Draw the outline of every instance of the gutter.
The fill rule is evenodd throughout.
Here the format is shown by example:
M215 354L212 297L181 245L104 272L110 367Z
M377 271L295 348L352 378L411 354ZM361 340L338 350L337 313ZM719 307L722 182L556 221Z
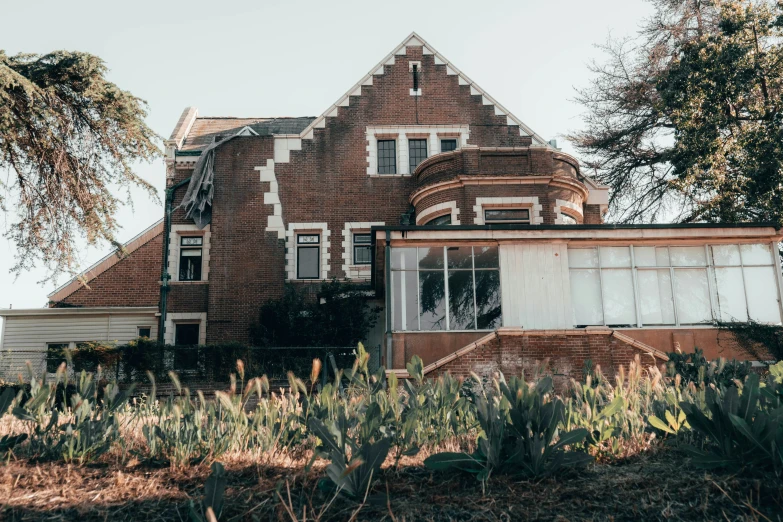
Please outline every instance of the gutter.
M174 195L177 189L189 183L192 177L188 177L172 186L166 190L166 198L163 237L162 266L161 273L160 308L160 316L158 334L158 341L163 343L165 338L165 322L167 311L167 297L170 287L169 282L170 276L168 272L168 262L169 240L171 224L171 216L173 209Z
M580 225L514 224L466 225L420 225L376 226L372 227L372 231L426 231L430 230L441 231L447 230L470 231L504 230L589 230L666 229L707 229L730 228L763 228L767 227L779 230L773 222L761 222L755 223L749 222L747 223L686 223L664 224L588 224Z

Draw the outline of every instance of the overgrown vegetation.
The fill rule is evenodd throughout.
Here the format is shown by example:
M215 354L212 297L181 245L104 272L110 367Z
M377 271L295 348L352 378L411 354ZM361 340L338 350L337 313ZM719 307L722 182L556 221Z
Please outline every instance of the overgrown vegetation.
M756 361L766 361L770 360L777 361L783 360L783 326L759 323L753 320L745 322L718 323L718 327L731 334L733 340L739 349Z
M322 361L315 360L305 380L290 373L286 385L275 391L266 376L249 378L244 362L237 361L227 390L216 392L214 399L188 390L173 371L168 378L175 390L162 400L154 400L157 380L150 374L151 393L133 397L133 389L121 390L101 374L80 373L76 382L70 382L65 364L60 367L52 384L31 378L29 394L7 390L0 394L0 448L7 463L22 458L39 463L104 463L124 466L169 467L175 473L211 466L211 475L186 508L193 520L213 520L228 508L223 498L229 476L220 462L249 457L253 462L290 461L320 477L318 506L305 507L313 518L323 517L335 503L359 512L364 506L389 504L388 473L404 473L404 463L416 459L434 471L429 480L448 481L459 475L488 496L504 478L573 481L593 468L660 451L677 453L681 465L718 469L748 477L783 476L783 362L771 367L769 375L725 373L732 363L703 363L701 356L674 358L668 368L642 367L639 359L610 379L594 368L583 382L572 381L566 389L554 390L551 377L534 370L529 381L522 376L456 379L446 374L433 379L424 378L422 361L415 356L408 365L409 378L402 381L382 369L370 371L367 354L360 344L352 365L321 386ZM302 504L291 497L291 483L281 479L273 495L258 502L278 505L278 517L298 519Z

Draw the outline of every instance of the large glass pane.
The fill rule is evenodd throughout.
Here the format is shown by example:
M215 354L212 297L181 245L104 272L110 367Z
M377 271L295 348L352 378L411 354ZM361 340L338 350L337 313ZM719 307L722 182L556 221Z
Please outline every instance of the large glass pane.
M414 331L419 329L418 324L418 288L417 273L414 271L394 271L392 274L392 282L393 330L398 331Z
M599 325L603 324L603 319L599 273L597 269L570 270L570 280L571 292L574 320L574 325L578 326L591 325ZM571 251L569 249L569 259Z
M634 260L636 266L645 267L657 267L669 266L669 262L668 247L634 247Z
M714 266L736 266L740 265L740 251L738 245L715 245L711 247Z
M775 276L774 267L744 267L745 282L747 286L747 293L749 300L749 311L750 319L759 322L777 324L781 321L779 309L776 274Z
M418 249L419 269L444 269L443 258L444 247L420 247Z
M449 330L464 330L475 329L474 301L473 282L473 274L472 270L449 270L448 275L449 303Z
M601 274L603 286L603 293L605 321L607 325L636 325L636 315L633 288L632 270L628 269L611 269L609 270L603 270Z
M669 247L670 253L670 258L672 266L706 266L706 254L703 246L690 246L686 247Z
M421 330L447 330L446 317L445 284L443 271L420 271L420 324Z
M447 247L447 258L448 268L468 269L472 269L472 247Z
M733 267L729 268L714 268L717 292L717 316L720 321L729 322L742 322L747 321L747 313L745 293L744 289L742 272L740 267ZM739 259L739 251L737 248L737 262Z
M601 247L600 249L601 267L630 267L631 265L630 247Z
M598 267L598 254L596 248L568 248L569 267L574 268L591 268Z
M769 245L765 244L744 244L740 246L743 265L771 265L773 262L770 251Z
M320 247L298 247L298 261L297 278L302 279L318 279L320 276L319 270L320 262Z
M416 269L417 263L417 255L416 248L391 248L391 269Z
M475 266L476 269L485 268L499 268L499 264L498 247L494 246L482 246L484 247L474 246Z
M674 290L679 320L680 324L694 324L712 321L710 297L706 269L675 269Z
M483 330L499 328L502 324L501 301L500 279L498 270L478 270L475 272L476 286L477 328Z
M638 270L637 275L641 317L642 324L652 325L667 324L675 324L675 319L670 270L668 269Z

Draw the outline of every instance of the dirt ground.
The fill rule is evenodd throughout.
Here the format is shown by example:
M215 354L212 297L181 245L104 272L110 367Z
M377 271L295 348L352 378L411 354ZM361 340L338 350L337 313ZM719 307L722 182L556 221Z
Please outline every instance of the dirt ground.
M491 478L485 490L474 477L452 473L434 473L422 467L420 459L405 460L397 470L390 461L376 484L371 498L363 504L323 492L318 486L325 462L316 463L309 472L305 471L307 461L278 459L275 463L252 463L246 458L222 459L229 477L221 520L386 520L395 522L426 520L482 520L505 521L530 520L783 520L783 481L770 476L736 475L695 469L676 451L669 449L608 464L597 464L566 476L534 482L510 480L501 476ZM109 463L82 467L56 463L36 463L12 460L0 464L0 521L52 520L108 521L130 521L189 520L189 500L200 506L204 482L210 471L206 465L180 470L152 467L142 464L120 467Z

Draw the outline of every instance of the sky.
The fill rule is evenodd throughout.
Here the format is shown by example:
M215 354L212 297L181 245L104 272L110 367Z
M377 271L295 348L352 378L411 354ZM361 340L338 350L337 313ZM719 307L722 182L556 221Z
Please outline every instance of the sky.
M407 1L381 2L353 1L198 1L137 0L130 2L39 0L32 2L0 0L0 48L10 54L64 50L90 52L102 58L109 68L109 80L148 102L147 124L163 138L168 138L185 106L198 106L200 116L319 116L406 37L414 31L544 139L555 138L566 153L575 151L561 136L581 127L582 108L573 101L576 89L590 82L589 62L603 59L597 46L611 37L632 36L652 8L644 0L559 0ZM13 243L0 236L0 308L36 308L46 306L47 297L56 287L42 266L16 275L10 272L17 256ZM137 173L159 189L158 201L137 189L130 194L134 205L119 210L120 241L128 240L161 218L165 168L162 158L152 164L138 164ZM107 244L87 248L86 244L80 249L82 268L87 268L112 250ZM7 231L15 215L0 213L0 233ZM69 279L63 275L57 281L57 286Z

